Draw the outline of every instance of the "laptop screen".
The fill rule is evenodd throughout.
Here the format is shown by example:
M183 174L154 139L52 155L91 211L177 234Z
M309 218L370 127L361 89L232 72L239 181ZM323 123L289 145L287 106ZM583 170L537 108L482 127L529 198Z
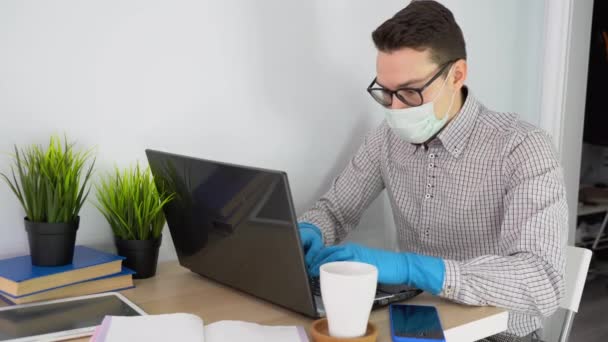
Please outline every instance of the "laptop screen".
M148 159L157 187L161 191L175 194L175 199L164 208L169 229L181 264L202 275L305 314L313 315L315 311L304 264L287 176L282 172L224 163L147 150Z

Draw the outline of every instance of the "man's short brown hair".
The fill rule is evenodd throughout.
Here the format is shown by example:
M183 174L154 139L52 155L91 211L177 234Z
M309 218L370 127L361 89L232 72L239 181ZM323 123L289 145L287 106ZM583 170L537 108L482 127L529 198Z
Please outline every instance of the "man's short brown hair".
M466 59L466 51L464 37L451 11L441 4L432 0L415 0L382 24L371 34L377 49L383 52L392 52L404 48L409 48L420 50L430 49L432 61L440 65L459 59Z

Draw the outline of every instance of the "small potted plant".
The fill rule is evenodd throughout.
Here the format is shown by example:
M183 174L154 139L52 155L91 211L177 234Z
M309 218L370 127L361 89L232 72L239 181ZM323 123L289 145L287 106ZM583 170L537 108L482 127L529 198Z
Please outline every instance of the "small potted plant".
M14 163L11 167L11 175L0 173L3 178L17 197L26 213L24 220L27 233L32 263L36 266L59 266L68 264L72 262L77 231L79 227L79 212L88 195L90 188L86 187L93 172L94 160L87 166L91 156L91 151L83 152L74 150L74 144L68 142L66 137L63 144L59 137L51 137L48 148L44 150L41 146L33 145L20 150L15 145Z
M148 278L155 275L165 218L162 208L173 199L174 195L159 192L155 185L149 168L142 169L137 165L133 168L129 168L122 171L118 169L102 178L97 188L97 207L107 220L113 232L118 254L125 257L124 265L136 272L134 278Z

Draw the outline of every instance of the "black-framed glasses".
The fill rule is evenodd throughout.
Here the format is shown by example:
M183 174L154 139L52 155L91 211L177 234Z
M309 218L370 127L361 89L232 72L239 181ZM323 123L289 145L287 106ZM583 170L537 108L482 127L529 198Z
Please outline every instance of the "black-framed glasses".
M405 104L411 107L416 107L423 104L424 100L422 92L444 73L448 66L452 65L456 60L446 62L435 75L420 88L402 87L394 91L381 87L372 87L376 84L377 78L375 77L367 89L368 93L380 104L386 107L390 107L393 102L393 97L395 97Z

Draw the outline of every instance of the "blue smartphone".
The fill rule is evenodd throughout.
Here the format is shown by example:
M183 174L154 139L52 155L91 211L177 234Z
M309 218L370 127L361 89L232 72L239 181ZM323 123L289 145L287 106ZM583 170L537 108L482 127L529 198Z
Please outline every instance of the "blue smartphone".
M391 304L389 308L392 341L397 342L437 342L441 341L445 342L445 340L438 313L435 307L431 306L407 305L401 304Z

